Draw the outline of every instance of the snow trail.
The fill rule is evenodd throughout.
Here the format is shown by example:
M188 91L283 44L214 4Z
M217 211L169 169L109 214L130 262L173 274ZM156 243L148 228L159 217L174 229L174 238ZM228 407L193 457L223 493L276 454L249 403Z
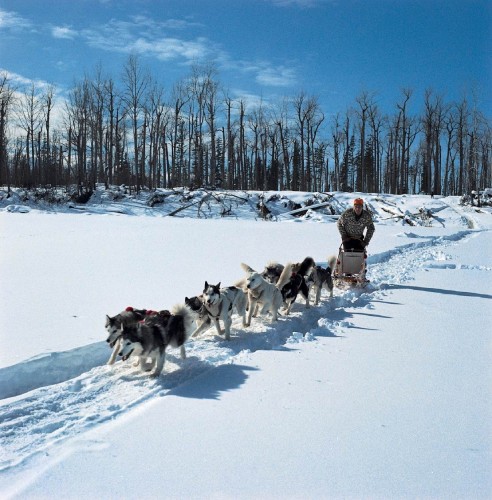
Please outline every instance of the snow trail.
M181 361L177 350L169 350L163 374L156 380L142 373L129 362L116 364L112 368L105 364L111 352L103 341L66 352L42 356L0 370L0 399L0 431L4 437L0 458L0 470L9 469L41 453L58 442L75 436L93 427L118 416L154 397L161 397L199 377L209 370L225 365L238 365L242 355L260 350L287 349L295 343L315 340L317 336L336 336L347 324L343 310L347 307L365 307L373 300L388 292L388 285L403 283L412 280L418 268L435 263L442 266L447 259L445 248L461 242L477 231L460 231L448 237L432 237L423 242L413 243L368 258L370 284L364 289L349 288L337 291L331 300L324 290L320 305L307 309L302 300L296 302L290 316L282 316L274 325L266 318L255 318L249 328L243 329L239 318L235 317L230 343L218 337L212 327L199 338L187 343L187 359ZM214 398L223 387L198 396ZM237 387L244 378L238 377L233 383ZM406 237L413 238L410 232Z

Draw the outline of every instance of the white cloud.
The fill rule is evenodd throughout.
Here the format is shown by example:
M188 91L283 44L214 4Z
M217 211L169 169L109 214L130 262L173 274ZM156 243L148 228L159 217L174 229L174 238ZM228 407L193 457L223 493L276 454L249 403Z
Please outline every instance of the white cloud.
M193 40L183 40L176 38L163 38L155 40L147 40L140 38L131 45L131 51L146 55L153 55L160 60L170 60L182 58L188 61L193 61L206 59L212 54L209 48L211 43L204 38L200 38Z
M224 68L231 72L237 72L252 75L252 78L259 84L263 86L274 87L282 87L297 86L297 69L292 65L288 67L284 65L274 65L268 61L263 60L259 61L249 60L236 60L226 55L221 59L221 63Z
M172 61L178 64L188 64L214 61L219 69L248 75L261 86L285 88L296 84L297 78L295 68L280 64L275 66L268 61L241 60L234 57L217 43L203 36L196 36L196 29L200 24L186 20L169 19L161 22L147 16L139 15L126 20L113 19L107 23L78 31L69 26L45 26L56 39L73 39L78 37L95 49L126 54L136 54L154 58L160 61ZM11 13L0 10L0 26L20 26L24 21ZM190 26L195 28L191 31L195 36L191 37L182 36ZM289 2L293 1L305 3L312 0L280 0ZM178 31L181 36L175 36Z
M256 81L261 85L270 86L286 87L294 85L296 82L296 77L295 70L291 68L287 68L283 66L278 66L276 67L267 67L259 68L257 71Z
M196 22L192 22L182 19L167 19L163 21L157 21L144 15L132 16L134 26L141 29L143 28L148 32L157 35L164 30L183 30L189 28L203 27L203 25Z
M60 27L56 26L51 29L52 36L55 38L64 39L72 39L76 37L77 36L77 32L67 27Z
M6 11L0 8L0 29L11 29L28 28L32 26L30 21L21 17L17 13L13 12Z
M326 3L334 0L266 0L276 6L283 7L297 6L303 8L310 8L315 7L321 4Z
M163 31L176 28L184 28L189 23L172 20L162 23L157 23L151 19L141 16L133 18L133 22L121 21L113 21L96 29L84 30L82 34L90 45L103 50L127 53L135 53L143 55L152 56L165 61L182 59L186 62L208 59L216 56L218 50L211 41L203 37L187 39L170 36L163 36Z
M251 93L252 92L240 89L232 89L231 93L235 102L232 108L233 115L235 116L239 114L239 102L242 101L245 105L247 110L258 108L265 105L266 102L264 97L260 95Z
M7 70L0 67L0 74L5 75L11 84L15 87L24 87L29 86L33 84L38 88L45 87L48 85L47 82L40 80L33 80L22 76L18 74Z
M65 106L66 102L64 94L60 91L52 84L44 80L27 78L17 73L11 72L0 67L0 75L6 75L10 85L15 89L14 94L15 98L20 102L25 98L25 92L29 93L32 86L34 86L35 94L39 99L44 94L49 91L53 91L53 105L51 113L51 122L53 127L61 127L65 113ZM16 126L14 126L14 135L22 135L23 131Z

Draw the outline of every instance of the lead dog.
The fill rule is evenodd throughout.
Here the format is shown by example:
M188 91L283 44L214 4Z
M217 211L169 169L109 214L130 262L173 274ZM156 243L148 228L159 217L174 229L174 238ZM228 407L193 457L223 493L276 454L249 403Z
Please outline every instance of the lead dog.
M148 371L154 369L151 375L158 378L164 368L166 348L170 346L180 348L182 358L186 357L184 344L189 337L193 329L193 319L189 309L183 304L173 306L172 312L164 311L153 315L144 321L131 325L121 324L121 347L119 353L123 360L128 359L131 355L140 356L141 370ZM146 362L149 357L151 359L150 363Z
M106 320L105 327L108 333L107 342L113 350L107 363L109 365L114 364L120 348L121 327L123 324L128 325L134 324L144 319L146 314L146 310L135 309L132 307L127 307L125 310L112 317L106 314Z
M332 256L328 258L327 268L317 265L312 268L309 280L312 281L312 287L315 292L315 304L318 305L319 303L322 287L326 288L329 292L331 297L333 297L333 288L334 288L332 275L334 267L336 263L336 256Z
M208 327L211 319L214 323L217 331L220 336L224 332L226 340L230 340L230 330L232 323L232 318L233 308L243 318L243 326L246 326L246 313L247 297L241 288L234 286L220 288L220 282L216 285L210 285L206 280L202 294L199 298L203 305L203 310L197 314L204 314L209 318L208 322L202 319L202 323L198 325L196 329L192 334L193 338ZM224 331L221 330L219 320L224 323Z
M240 267L247 273L246 282L246 286L248 293L248 318L246 324L248 327L251 323L251 319L256 310L257 305L261 306L261 314L271 313L274 321L278 319L278 309L283 305L283 299L281 290L288 281L292 272L292 267L289 263L285 266L276 284L270 283L259 273L246 264L242 263Z

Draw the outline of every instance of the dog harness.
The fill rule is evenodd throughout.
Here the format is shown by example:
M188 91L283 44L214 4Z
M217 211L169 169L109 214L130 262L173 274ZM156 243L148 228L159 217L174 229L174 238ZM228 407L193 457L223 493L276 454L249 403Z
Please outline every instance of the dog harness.
M261 297L264 292L264 290L260 291L261 292L257 295L255 294L255 290L253 290L249 289L249 293L252 295L254 299L258 301Z
M208 315L209 316L217 320L220 318L222 310L223 302L221 301L220 300L218 314L216 315L214 315L206 305L205 302L203 305ZM229 311L231 311L233 306L233 304L231 300L228 310ZM220 296L220 291L219 293L219 298Z

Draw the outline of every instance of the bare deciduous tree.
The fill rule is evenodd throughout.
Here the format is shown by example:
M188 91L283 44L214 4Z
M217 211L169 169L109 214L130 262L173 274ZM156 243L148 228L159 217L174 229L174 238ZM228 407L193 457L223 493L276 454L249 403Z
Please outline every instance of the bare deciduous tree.
M140 159L140 152L144 145L141 139L141 134L146 123L145 116L145 109L146 103L145 98L151 80L149 72L143 68L141 62L138 57L134 55L130 55L124 68L122 79L124 86L123 99L126 105L127 113L130 119L133 139L134 162L133 160L137 193L145 180L145 172L142 167L143 163Z

